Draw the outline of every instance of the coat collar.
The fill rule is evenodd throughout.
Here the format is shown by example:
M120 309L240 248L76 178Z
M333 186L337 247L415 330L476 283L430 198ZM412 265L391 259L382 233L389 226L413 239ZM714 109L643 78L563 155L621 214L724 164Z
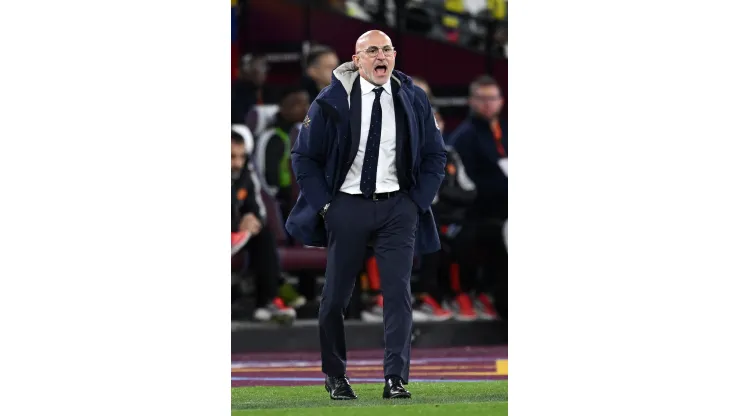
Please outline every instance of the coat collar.
M351 92L353 84L359 76L359 71L353 62L347 62L334 69L332 76L332 83L318 95L317 100L321 100L329 104L341 113L346 114L349 110L348 98ZM411 78L399 71L394 70L387 85L387 92L392 93L394 89L392 84L396 82L399 87L399 94L405 91L407 104L411 104L414 101L409 99L409 95L413 92L413 84ZM382 87L386 88L386 84Z
M364 95L372 93L376 86L363 78L359 76L360 82L361 94ZM393 94L391 86L391 80L389 79L386 83L381 86L389 95Z

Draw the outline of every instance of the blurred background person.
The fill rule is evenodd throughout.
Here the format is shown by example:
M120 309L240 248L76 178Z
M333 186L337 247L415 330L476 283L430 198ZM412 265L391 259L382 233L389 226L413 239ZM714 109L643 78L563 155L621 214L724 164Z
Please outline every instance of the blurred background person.
M333 70L340 64L336 52L330 48L323 46L315 46L309 52L306 59L306 69L300 85L309 93L309 103L314 101L320 91L331 83L332 75Z
M436 122L446 142L447 142L444 128L445 124L441 114L435 103L434 94L433 96L432 90L428 82L423 78L419 76L412 77L414 84L418 86L424 90L433 106L432 108Z
M243 56L239 79L238 78L232 82L231 98L231 124L243 124L245 121L245 116L254 105L270 104L275 102L275 90L266 84L269 68L267 57L263 54L253 54Z
M272 122L257 140L255 158L258 174L266 192L279 202L283 224L295 202L293 196L293 174L290 159L292 145L290 136L291 130L305 119L310 103L308 93L301 87L296 86L285 89L279 102L279 110Z
M415 321L442 321L454 316L457 320L466 321L478 319L494 319L496 315L489 295L485 293L485 289L470 277L477 260L469 255L469 248L459 236L469 209L476 200L477 192L475 185L467 175L463 163L456 151L450 146L446 146L447 154L447 161L444 180L432 205L432 209L438 228L442 247L440 251L422 256L419 281L422 292L418 295L414 310ZM444 135L444 123L436 109L434 115L440 130ZM464 265L465 274L460 274L460 262Z
M482 274L478 275L493 295L499 314L507 318L508 257L503 239L503 225L508 217L508 178L502 166L508 160L508 143L506 122L500 118L504 102L500 86L492 77L485 75L478 78L470 84L469 93L470 116L451 134L450 143L459 154L469 176L476 186L478 194L467 219L469 226L464 227L462 238L483 263Z
M413 76L412 79L415 85L420 87L426 94L430 100L431 102L433 98L433 97L431 89L427 81L423 78L419 76Z
M302 87L295 86L284 89L280 101L280 107L272 122L257 140L257 149L255 153L255 162L260 180L264 186L265 191L279 202L283 224L293 206L293 170L290 163L290 151L292 147L290 136L291 130L301 123L306 116L310 102L308 98L308 94Z
M476 192L474 184L467 178L459 158L452 148L447 147L447 160L445 170L445 178L432 204L432 211L436 221L441 243L441 250L433 253L422 255L419 280L421 292L417 297L417 302L414 307L414 317L416 321L442 321L454 317L460 320L472 320L476 318L476 314L469 308L457 308L453 314L449 307L449 302L459 302L460 288L449 278L455 278L449 272L454 244L457 233L456 227L464 221L466 209L475 200Z
M260 187L248 162L247 146L243 133L232 130L231 137L232 209L232 232L245 231L249 233L249 238L245 246L237 255L241 256L243 267L238 272L241 279L245 279L250 271L255 274L256 298L256 308L252 317L258 321L277 321L283 323L291 323L296 317L296 312L293 308L286 306L284 302L278 295L278 289L281 279L279 262L275 240L270 230L263 226L266 213L260 194Z

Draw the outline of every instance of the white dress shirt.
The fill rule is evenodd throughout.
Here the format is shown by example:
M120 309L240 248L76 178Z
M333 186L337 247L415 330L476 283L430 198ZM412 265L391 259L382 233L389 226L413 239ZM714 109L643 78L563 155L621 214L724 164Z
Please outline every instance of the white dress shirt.
M396 172L396 131L394 105L392 94L391 80L382 85L384 90L380 96L380 101L382 116L381 136L376 177L376 184L375 193L383 193L396 191L400 189ZM377 87L360 76L361 98L362 103L360 140L357 153L350 169L340 189L341 192L352 194L361 194L360 185L365 152L370 125L372 108L376 96L372 89Z

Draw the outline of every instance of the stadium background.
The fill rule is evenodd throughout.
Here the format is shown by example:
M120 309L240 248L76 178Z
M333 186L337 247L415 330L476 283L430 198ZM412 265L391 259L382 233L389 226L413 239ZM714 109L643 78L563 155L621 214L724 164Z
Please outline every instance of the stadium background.
M401 2L401 8L393 0L381 1L231 0L232 83L239 80L244 63L256 55L264 55L269 66L265 84L277 89L298 83L304 71L307 52L315 45L323 45L336 51L340 63L348 61L358 35L372 29L381 29L390 36L398 52L395 68L409 75L423 77L433 90L433 104L444 119L446 136L468 115L467 96L470 82L484 73L490 75L500 84L502 96L507 97L508 68L506 50L507 2L495 0L438 0ZM252 305L242 302L232 310L232 386L290 384L320 384L321 373L315 366L318 359L317 302L310 296L305 306L298 308L298 320L290 326L254 322L250 317ZM428 357L433 361L468 357L482 368L467 374L482 374L474 377L481 380L506 379L508 374L507 323L499 319L463 322L455 319L443 322L423 322L414 324L414 349L412 356ZM366 278L364 274L358 282L347 316L347 343L350 355L362 358L376 357L383 345L382 324L365 322L358 318L365 302ZM288 282L298 285L304 269L316 269L312 254L284 244L279 249L282 271ZM268 369L282 368L282 373L257 372L245 374L249 367ZM370 369L367 377L380 379L382 375ZM316 283L316 293L320 293L322 280L320 275ZM295 365L300 361L309 372L303 372ZM252 288L248 281L244 288L246 295ZM506 118L507 108L505 104L501 116Z
M491 74L501 85L504 97L508 96L508 66L505 49L506 13L492 12L484 8L506 3L502 1L481 0L448 2L454 10L445 9L445 1L409 1L410 11L406 11L406 19L393 16L403 11L394 9L392 0L387 2L387 20L405 21L405 30L350 17L329 5L340 3L331 1L245 0L239 5L236 0L232 0L232 57L231 78L237 79L243 55L255 53L266 53L271 66L266 83L274 85L285 85L297 81L302 71L302 59L310 45L319 44L331 47L340 54L340 61L349 60L357 35L380 26L392 38L398 51L397 66L404 73L422 76L431 84L435 97L435 102L451 131L464 117L467 111L467 88L473 79L483 73ZM452 20L451 27L462 27L458 36L443 34L447 19ZM477 32L466 34L465 27L475 25ZM465 10L474 4L474 16ZM505 118L507 111L506 104L502 112ZM348 1L344 4L364 3ZM438 35L431 39L430 34Z

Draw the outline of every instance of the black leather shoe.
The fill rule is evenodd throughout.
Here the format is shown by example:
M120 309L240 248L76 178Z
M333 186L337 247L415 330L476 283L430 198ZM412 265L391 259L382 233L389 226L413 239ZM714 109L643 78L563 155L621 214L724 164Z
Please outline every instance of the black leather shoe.
M330 394L330 398L334 400L347 400L358 399L349 383L347 377L343 375L338 377L326 376L325 389Z
M391 376L386 380L383 393L383 399L406 398L411 398L411 393L404 388L403 383L401 378L396 376Z

